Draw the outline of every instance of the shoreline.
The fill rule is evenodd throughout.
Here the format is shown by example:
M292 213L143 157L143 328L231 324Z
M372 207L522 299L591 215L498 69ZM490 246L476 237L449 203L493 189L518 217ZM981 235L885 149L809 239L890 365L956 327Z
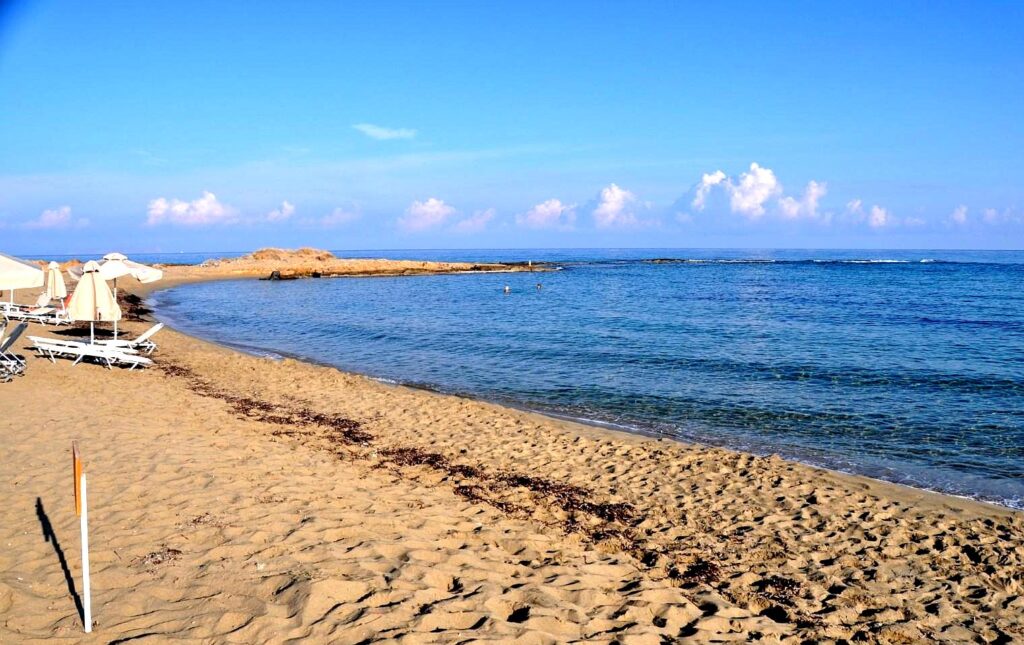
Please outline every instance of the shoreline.
M353 370L342 369L326 361L319 361L311 357L271 349L247 347L220 340L206 338L177 326L172 322L167 322L168 327L194 339L258 358L277 360L291 359L319 367L338 371L343 374L365 378L386 386L406 388L435 395L469 400L537 416L554 421L579 425L601 432L608 432L620 436L637 437L658 441L672 441L692 448L712 450L724 450L736 454L764 458L777 457L785 461L842 479L849 478L858 483L879 487L884 494L887 487L894 487L887 493L896 497L923 495L945 498L968 504L977 504L997 512L1024 513L1024 509L997 502L925 487L916 486L813 463L773 452L760 452L732 447L726 443L718 445L689 438L682 438L636 428L631 428L565 414L550 413L513 402L492 400L467 393L448 392L428 384L407 383ZM167 284L167 280L149 285L133 285L135 295L148 299L158 292L202 282L259 279L253 276L208 276L204 277L180 277ZM331 278L398 277L394 275L346 275ZM154 307L152 315L156 320Z
M401 386L303 361L257 357L175 330L160 331L154 367L140 372L30 358L26 375L0 387L0 430L7 447L0 455L0 540L0 641L80 639L82 629L74 601L79 564L76 517L68 499L67 446L79 440L88 469L95 629L89 643L151 636L207 642L259 642L303 639L324 642L515 640L544 643L756 640L834 642L1011 641L1024 637L1024 513L996 506L766 457L567 421L492 403ZM165 282L126 288L138 296L171 286ZM123 329L136 335L151 323L124 322ZM28 334L53 335L65 331L33 325Z

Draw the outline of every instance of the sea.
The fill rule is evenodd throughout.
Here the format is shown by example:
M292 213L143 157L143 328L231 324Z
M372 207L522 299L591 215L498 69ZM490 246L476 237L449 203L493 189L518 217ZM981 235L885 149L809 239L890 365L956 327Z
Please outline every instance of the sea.
M762 454L774 454L813 465L1024 509L1024 251L959 251L642 249L335 251L337 256L484 262L534 262L553 271L400 277L309 279L281 282L238 280L184 285L152 294L157 317L189 333L257 354L302 358L390 382L467 396L617 429ZM197 262L227 253L132 256L142 262Z

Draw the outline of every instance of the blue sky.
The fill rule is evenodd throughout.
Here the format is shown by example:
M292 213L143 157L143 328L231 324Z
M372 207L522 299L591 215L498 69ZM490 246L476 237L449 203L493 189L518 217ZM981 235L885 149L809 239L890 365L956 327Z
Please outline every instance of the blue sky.
M342 248L682 247L1024 248L1024 3L864 3L842 8L829 3L476 3L196 2L23 2L6 3L0 15L0 250L18 253L67 253L101 251L243 250L266 245Z

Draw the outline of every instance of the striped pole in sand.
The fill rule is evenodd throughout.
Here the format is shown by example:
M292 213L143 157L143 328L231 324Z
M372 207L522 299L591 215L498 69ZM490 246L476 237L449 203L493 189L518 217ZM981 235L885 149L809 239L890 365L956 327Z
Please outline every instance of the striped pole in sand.
M77 442L73 442L73 467L75 502L76 513L80 518L83 579L83 621L85 633L92 633L90 576L89 565L87 484L86 477L78 448Z

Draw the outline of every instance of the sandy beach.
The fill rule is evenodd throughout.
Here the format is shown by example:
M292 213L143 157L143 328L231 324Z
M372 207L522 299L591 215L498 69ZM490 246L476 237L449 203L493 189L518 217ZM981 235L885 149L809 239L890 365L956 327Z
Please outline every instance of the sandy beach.
M158 333L154 368L132 371L30 357L26 376L1 386L0 520L0 642L170 640L213 642L584 642L657 643L685 641L847 642L1017 642L1024 639L1024 513L764 457L609 431L482 402L386 384L318 365L253 357L166 329ZM80 443L89 477L94 633L84 636L78 609L81 565L69 470L71 441ZM297 275L479 270L470 267L323 259L284 268ZM167 269L166 285L197 280L265 276L280 259ZM123 327L136 334L151 323L127 321ZM54 335L54 329L32 325L30 335ZM31 355L24 336L17 353Z

